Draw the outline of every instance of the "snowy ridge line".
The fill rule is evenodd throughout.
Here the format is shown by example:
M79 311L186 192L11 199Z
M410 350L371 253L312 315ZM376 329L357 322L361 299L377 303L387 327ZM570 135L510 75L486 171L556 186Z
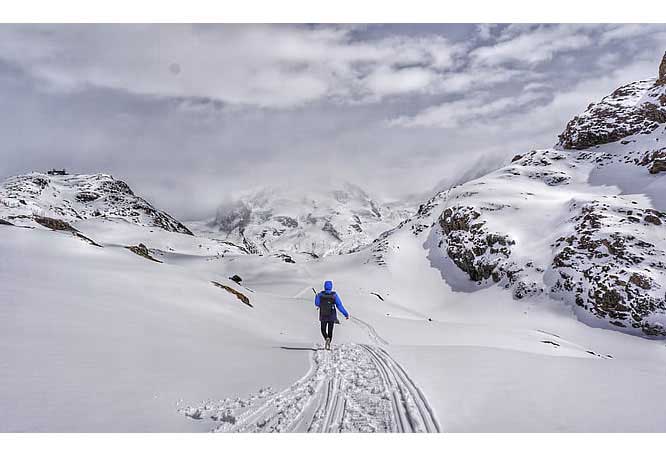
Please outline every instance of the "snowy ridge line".
M213 432L440 432L440 427L425 397L404 370L384 349L375 346L351 343L335 347L330 351L314 348L310 368L305 376L281 392L275 394L268 388L263 388L256 394L246 399L229 398L216 402L207 401L196 407L185 407L179 411L192 419L210 419L216 422Z

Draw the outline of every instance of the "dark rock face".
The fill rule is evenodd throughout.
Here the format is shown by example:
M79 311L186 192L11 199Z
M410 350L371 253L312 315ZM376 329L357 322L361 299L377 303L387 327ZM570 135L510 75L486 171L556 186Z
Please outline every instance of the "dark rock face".
M655 210L649 209L646 210L647 213L644 218L644 221L651 224L656 225L660 225L662 224L661 219L660 217L661 213Z
M341 242L342 240L340 233L337 230L331 223L330 221L326 221L322 228L322 231L329 233L332 237Z
M666 123L666 111L662 109L657 105L653 103L646 102L641 106L642 113L647 121L659 124Z
M279 258L286 263L294 264L296 263L290 255L283 253L278 253L274 255L276 256L275 257Z
M598 103L590 105L584 113L573 118L567 125L563 133L559 135L559 145L565 149L584 149L594 146L618 141L630 135L651 133L662 124L666 122L666 110L658 100L661 95L662 88L654 85L651 81L639 81L621 87ZM656 102L641 101L646 94L648 99L652 99Z
M660 149L646 152L642 159L635 164L649 168L648 169L651 174L657 174L661 172L666 171L666 148L662 148Z
M298 227L298 221L295 219L291 217L287 216L275 216L273 219L280 223L284 226L288 228L294 228Z
M36 222L45 227L57 231L68 231L72 233L79 232L68 223L62 220L53 218L39 216L35 216L34 219Z
M230 287L215 281L210 282L217 287L221 288L237 297L239 300L249 307L252 308L253 306L250 302L249 298L247 296L240 292Z
M666 159L657 159L652 162L652 164L649 170L650 174L658 174L658 173L666 171Z
M242 282L242 278L238 275L234 275L230 277L229 278L229 279L239 284Z
M158 260L151 256L149 251L148 248L143 244L141 243L136 246L130 246L126 247L126 248L134 253L147 259L158 263L162 262Z
M666 270L666 253L656 248L641 229L644 221L653 224L661 224L666 221L666 214L652 209L624 209L596 201L582 206L579 212L571 221L576 225L571 235L558 239L555 245L556 251L551 267L556 278L550 292L555 296L570 301L615 326L637 330L648 336L666 336L666 328L657 323L650 323L650 316L666 313L666 300L653 276L656 270Z
M665 53L660 64L659 68L659 72L658 79L656 83L658 85L666 85L666 53Z
M12 223L7 221L3 219L0 219L0 225L13 226L15 226Z
M81 192L76 195L76 200L83 203L94 201L99 198L100 198L100 194L93 192Z
M134 194L130 188L125 182L118 180L114 180L110 181L103 181L99 187L103 193L119 193L128 195L133 196Z
M49 181L47 177L35 176L26 176L9 180L5 183L5 187L8 192L10 197L18 197L18 195L25 197L39 197L44 189L49 185ZM23 198L22 201L26 202Z
M515 243L507 236L494 233L489 233L483 221L479 221L480 213L469 206L455 206L444 211L439 219L439 224L446 237L447 245L447 254L451 259L462 271L466 272L471 280L478 282L491 278L498 283L508 273L502 266L509 257L511 252L510 246Z
M446 242L446 253L456 266L467 274L471 280L480 284L491 279L494 283L498 283L506 288L512 288L514 298L519 299L540 294L544 291L543 287L530 279L523 273L524 269L513 261L511 257L511 248L516 242L508 235L490 232L481 217L481 213L471 206L455 206L445 210L440 217L438 222L444 238L440 243L439 247L443 248ZM493 207L489 207L484 210L498 210Z

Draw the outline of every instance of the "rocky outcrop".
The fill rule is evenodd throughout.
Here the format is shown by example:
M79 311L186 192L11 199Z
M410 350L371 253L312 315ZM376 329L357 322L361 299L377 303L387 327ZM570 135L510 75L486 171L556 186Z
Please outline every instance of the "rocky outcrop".
M35 222L47 228L51 229L55 231L67 231L73 233L79 231L74 228L68 223L62 220L48 217L40 216L35 216L34 218Z
M642 159L638 164L644 166L648 168L650 174L657 174L666 171L666 147L661 149L652 151L645 153Z
M568 301L617 327L637 330L648 336L666 336L666 329L661 321L653 321L656 315L666 316L666 302L663 289L659 284L661 276L666 269L666 253L655 245L646 226L663 224L666 220L666 214L652 209L629 208L595 201L578 206L575 202L573 209L578 211L571 221L574 225L570 235L559 238L554 246L556 253L552 261L552 269L555 279L550 291L553 296Z
M148 249L143 243L139 243L139 244L135 246L131 246L125 247L129 250L137 255L138 255L146 259L153 261L153 262L162 263L162 262L156 259L152 256L151 255Z
M217 287L221 288L237 297L240 301L252 309L253 307L248 297L242 293L228 286L215 281L210 282Z
M329 234L336 240L339 242L343 241L340 234L330 221L326 221L321 230Z
M101 195L97 194L99 193L92 192L79 192L75 197L77 201L84 203L95 201L96 199L100 198Z
M65 221L59 219L41 216L35 216L31 218L40 225L52 230L57 231L65 231L71 233L75 237L82 240L87 243L96 247L102 247L102 246L90 238L84 235L78 230Z
M664 93L664 86L655 85L654 80L645 80L631 83L619 88L609 96L605 97L598 103L589 105L586 111L582 114L573 118L567 125L563 133L559 135L559 145L565 149L583 149L620 140L631 135L652 133L661 124L666 123L666 108L662 104L660 100Z
M515 244L508 236L489 232L484 221L479 220L480 214L471 206L455 206L444 211L440 217L438 222L445 236L447 254L451 259L462 271L466 272L471 280L479 282L492 278L494 282L499 282L503 277L511 276L514 269L507 261L511 253L511 245Z
M514 298L519 299L540 294L544 291L543 286L532 280L522 267L512 257L512 247L516 244L509 234L491 232L478 209L484 211L493 211L502 209L490 204L475 208L470 206L455 206L445 209L437 222L443 235L438 247L445 250L447 255L456 266L467 274L470 279L480 285L491 281L511 290ZM534 265L525 266L529 269Z
M666 53L659 66L658 79L654 79L634 82L621 87L597 103L590 104L584 113L573 118L567 125L563 133L559 135L559 146L565 149L583 149L621 140L626 137L638 134L649 134L666 122Z
M666 53L665 53L660 64L659 69L658 78L656 82L657 85L666 85Z
M287 228L297 228L299 224L297 220L291 217L287 216L274 216L273 219Z
M295 264L296 263L291 256L283 252L279 252L273 255L275 256L275 257L280 259L284 262L286 263Z

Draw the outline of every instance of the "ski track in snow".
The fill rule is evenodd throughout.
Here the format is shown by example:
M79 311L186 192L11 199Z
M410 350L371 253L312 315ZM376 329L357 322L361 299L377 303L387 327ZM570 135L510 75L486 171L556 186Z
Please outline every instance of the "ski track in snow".
M401 366L381 346L350 343L336 346L330 351L319 349L313 351L310 368L305 376L283 391L275 393L269 388L263 389L246 399L227 399L215 402L207 401L197 407L186 407L179 411L192 419L210 419L216 422L214 432L440 432L440 427L434 414L422 392Z
M389 342L380 336L375 329L375 328L366 322L356 317L352 316L350 318L352 322L356 323L356 324L364 329L368 332L368 335L373 342L378 345L382 344L385 345L389 345Z

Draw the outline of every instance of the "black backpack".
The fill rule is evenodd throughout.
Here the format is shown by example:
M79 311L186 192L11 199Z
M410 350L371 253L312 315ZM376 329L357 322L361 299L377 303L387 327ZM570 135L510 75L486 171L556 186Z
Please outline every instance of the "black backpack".
M321 292L319 296L320 296L319 300L320 304L319 308L321 317L328 317L335 314L335 306L336 296L335 292L327 293Z

